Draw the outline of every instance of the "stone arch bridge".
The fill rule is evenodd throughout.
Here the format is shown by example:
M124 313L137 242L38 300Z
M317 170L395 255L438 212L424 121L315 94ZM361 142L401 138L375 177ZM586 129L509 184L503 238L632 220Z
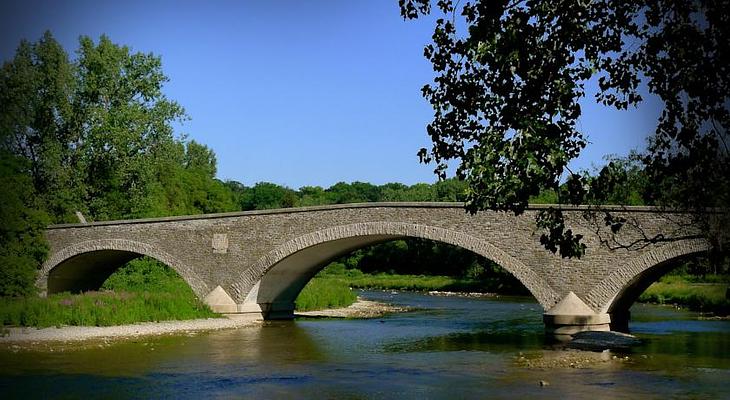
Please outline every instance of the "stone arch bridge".
M292 318L295 297L309 280L331 260L367 245L408 237L429 239L461 247L495 261L523 283L545 310L544 319L548 330L560 334L590 329L602 330L624 326L628 320L628 309L642 291L669 269L675 261L707 251L709 245L702 239L685 239L633 249L613 249L599 241L608 236L582 217L586 209L578 207L564 210L568 222L575 232L583 234L589 251L580 259L563 259L547 251L540 244L534 216L542 207L532 206L520 216L496 212L466 213L461 203L366 203L189 216L59 225L50 226L45 233L50 245L50 256L43 266L37 284L43 294L97 289L112 272L131 259L144 255L155 258L177 271L197 295L216 311L230 313L257 312L268 318ZM649 207L632 207L614 210L642 229L623 229L618 241L631 241L641 234L650 235L675 230L681 214L668 214Z

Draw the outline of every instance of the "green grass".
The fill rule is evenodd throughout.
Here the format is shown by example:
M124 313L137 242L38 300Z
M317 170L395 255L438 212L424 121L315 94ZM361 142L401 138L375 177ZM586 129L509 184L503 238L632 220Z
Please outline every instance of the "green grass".
M525 288L519 287L514 287L502 283L495 279L491 279L477 280L473 279L442 276L408 275L388 274L364 274L361 276L348 278L348 283L351 288L362 289L393 290L416 291L437 291L470 292L492 293L522 295L529 295L529 293Z
M638 301L662 304L675 304L688 307L690 309L696 311L712 313L718 315L730 315L730 300L727 296L728 284L722 283L694 283L688 282L672 277L652 284L640 297Z
M356 270L347 270L343 272L328 272L325 268L323 277L335 276L346 281L349 287L357 289L392 290L417 291L441 291L493 293L523 295L530 295L525 287L502 282L496 278L474 279L444 276L389 274L382 273L374 274L366 274Z
M76 326L110 326L142 322L212 317L216 315L194 297L181 296L175 293L129 292L89 292L78 295L64 293L50 296L46 298L32 297L13 299L3 299L0 303L0 316L3 325L44 327L69 325Z
M423 291L442 290L453 285L457 282L454 278L443 276L398 275L396 274L382 274L363 274L359 276L349 278L348 282L353 288L362 289L397 290Z
M318 274L317 278L334 278L344 281L350 288L357 289L420 291L441 291L494 293L518 295L530 295L529 291L516 280L505 282L496 277L489 277L481 279L463 278L446 276L414 275L387 273L367 274L357 269L347 268L341 263L336 262L329 265Z
M131 261L111 275L107 279L102 285L102 290L107 290L133 292L152 292L175 293L181 296L193 295L192 291L186 282L172 269L152 259L146 258L142 258Z
M730 275L719 275L709 274L702 276L696 275L680 274L676 275L672 274L673 275L666 275L660 278L659 282L666 283L702 283L725 284L730 284Z
M356 295L350 288L345 280L331 277L315 277L304 288L295 301L295 308L299 311L306 311L346 307L352 304L356 301Z
M68 325L79 326L108 326L152 321L177 320L213 317L218 316L198 300L186 282L172 270L154 260L140 259L131 262L111 276L101 287L105 290L78 294L61 293L42 298L33 296L24 298L0 298L0 322L5 326L26 326L43 327Z

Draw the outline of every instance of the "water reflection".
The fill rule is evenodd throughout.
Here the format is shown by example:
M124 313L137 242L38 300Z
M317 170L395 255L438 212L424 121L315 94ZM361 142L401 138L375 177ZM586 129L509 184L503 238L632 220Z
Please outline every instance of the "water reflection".
M516 349L531 350L543 347L545 340L544 335L533 332L522 334L506 332L499 332L482 331L473 333L459 333L426 338L408 342L398 342L387 345L384 350L388 352L414 352L437 351L445 352L450 351L510 352Z
M253 327L236 330L225 330L202 336L195 344L197 348L195 354L206 353L208 357L206 361L214 365L224 367L229 364L245 363L268 364L274 365L298 363L306 361L324 361L328 355L313 339L309 331L293 321L268 321L261 327Z

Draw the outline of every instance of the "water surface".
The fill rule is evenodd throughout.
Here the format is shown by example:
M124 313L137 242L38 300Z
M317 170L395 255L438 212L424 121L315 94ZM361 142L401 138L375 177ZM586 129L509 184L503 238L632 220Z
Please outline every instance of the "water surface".
M730 321L698 321L694 313L656 306L636 305L632 310L631 330L644 341L627 355L630 361L601 363L587 369L561 368L527 369L517 361L519 357L550 357L554 344L543 335L542 308L531 299L517 298L484 299L427 296L413 293L363 292L363 297L422 309L418 311L367 320L313 319L265 323L264 327L142 339L61 352L0 350L0 394L5 398L186 398L213 397L342 399L503 398L730 398ZM540 387L539 380L548 381L550 386Z

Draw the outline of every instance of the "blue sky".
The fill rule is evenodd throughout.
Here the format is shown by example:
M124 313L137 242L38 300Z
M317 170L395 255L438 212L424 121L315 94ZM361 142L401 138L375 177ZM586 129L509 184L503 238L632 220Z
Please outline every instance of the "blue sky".
M128 45L135 51L151 52L162 57L163 69L171 80L164 89L167 96L183 105L191 118L175 130L211 147L218 156L218 178L236 180L249 185L264 180L297 188L308 185L329 186L339 181L364 181L376 184L434 182L433 166L419 164L415 152L431 144L424 128L433 114L419 89L433 77L430 64L423 58L422 48L430 40L433 24L428 20L403 22L398 13L397 0L333 1L253 1L163 2L45 1L28 0L0 6L0 59L9 60L22 37L35 42L48 28L70 54L78 48L78 37L85 34L95 39L105 33L116 43ZM632 149L643 147L646 135L652 131L659 111L656 100L629 112L612 111L589 100L583 101L584 116L579 124L591 142L572 168L586 168L602 164L604 154L626 155Z

